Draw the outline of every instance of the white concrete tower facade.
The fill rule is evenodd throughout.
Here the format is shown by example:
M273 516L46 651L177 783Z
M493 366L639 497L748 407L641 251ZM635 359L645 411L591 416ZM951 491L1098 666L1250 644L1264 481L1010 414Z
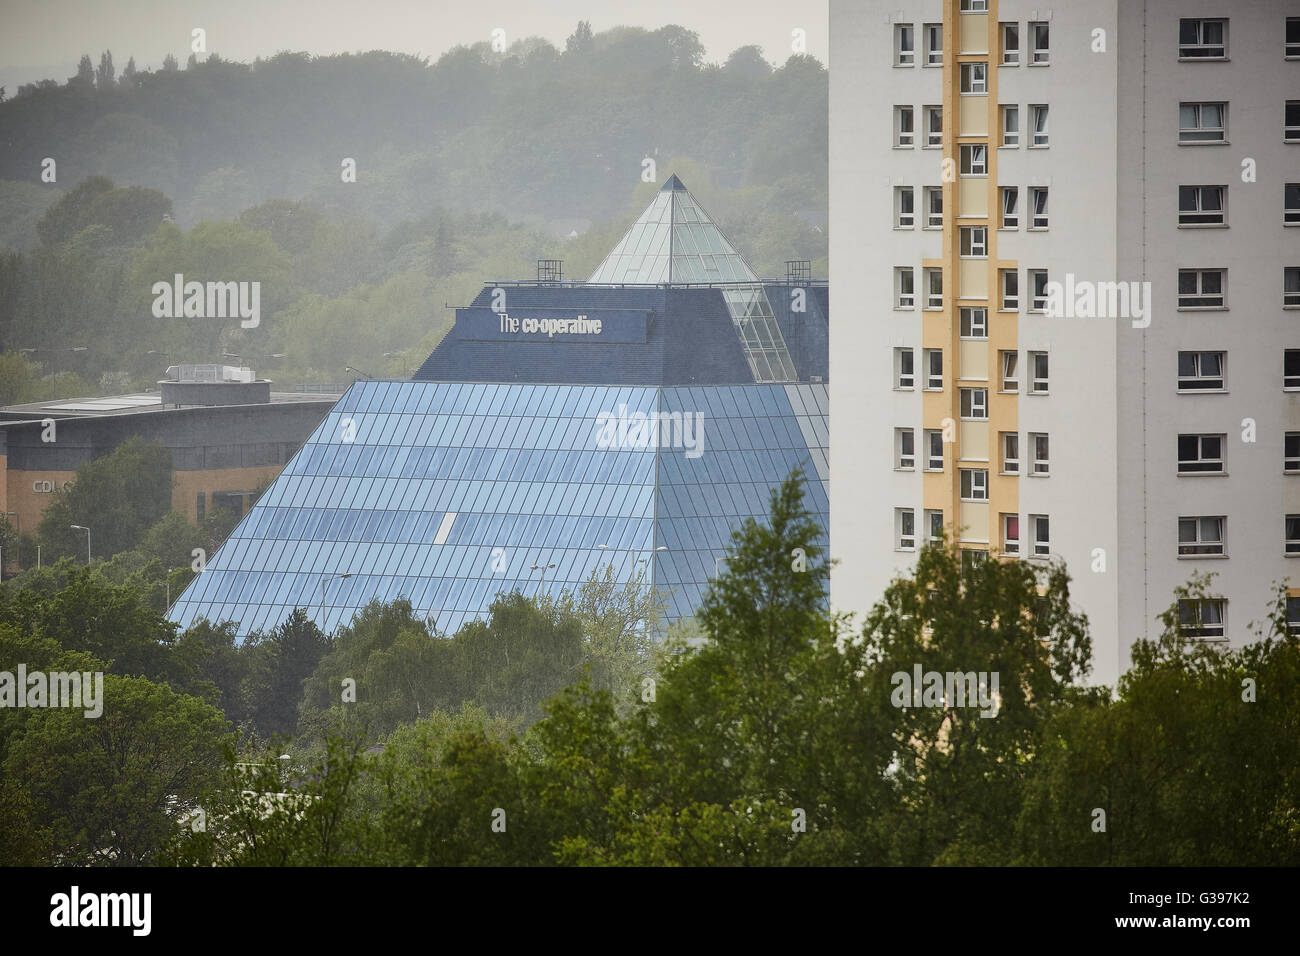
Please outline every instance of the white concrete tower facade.
M1300 388L1299 327L1300 284L1300 215L1287 212L1300 179L1300 115L1300 54L1285 39L1300 32L1300 12L1272 0L1217 12L1198 0L1084 0L1047 7L1023 0L905 0L888 4L832 2L831 156L832 402L837 412L831 441L832 605L863 612L939 526L968 550L1016 560L1064 560L1072 574L1072 600L1089 616L1094 642L1094 680L1111 684L1127 666L1131 641L1148 633L1192 570L1215 571L1215 603L1188 607L1188 637L1247 641L1249 620L1262 617L1271 582L1292 575L1291 544L1300 555L1300 474L1300 408L1290 387Z

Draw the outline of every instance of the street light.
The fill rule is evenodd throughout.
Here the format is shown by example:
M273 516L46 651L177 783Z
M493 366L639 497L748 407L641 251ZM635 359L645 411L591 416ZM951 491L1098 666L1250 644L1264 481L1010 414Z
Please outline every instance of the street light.
M545 580L546 570L555 568L557 566L553 563L543 565L537 564L531 565L531 570L536 571L541 569L541 590L545 590Z
M80 530L85 531L87 542L87 565L89 566L91 562L91 553L90 530L88 527L73 524L69 527L74 530Z
M326 593L326 587L331 581L350 578L353 574L349 572L334 575L323 579L320 584L321 590L321 603L322 617L321 626L323 631L326 623L325 609Z

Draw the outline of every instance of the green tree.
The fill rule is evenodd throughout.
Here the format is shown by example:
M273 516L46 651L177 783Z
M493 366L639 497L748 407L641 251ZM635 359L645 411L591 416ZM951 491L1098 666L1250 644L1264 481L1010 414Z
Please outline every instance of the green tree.
M64 865L140 865L149 862L171 833L170 806L189 800L210 786L220 766L221 749L226 735L226 720L214 707L146 680L107 675L103 679L103 714L88 720L81 711L61 708L45 709L27 723L21 736L13 743L4 765L7 778L25 781L36 825L51 832L57 862Z

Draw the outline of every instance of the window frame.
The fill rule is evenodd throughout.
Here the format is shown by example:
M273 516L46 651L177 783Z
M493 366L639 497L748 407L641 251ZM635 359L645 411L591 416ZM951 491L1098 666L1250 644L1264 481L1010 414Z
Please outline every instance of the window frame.
M1020 148L1019 104L1000 104L999 109L999 148ZM1008 129L1007 119L1014 116L1016 127L1014 131Z
M1215 17L1179 17L1178 60L1182 62L1210 62L1228 60L1228 19ZM1219 23L1222 27L1222 38L1220 43L1209 43L1204 40L1204 26L1208 23ZM1184 43L1182 32L1185 24L1196 24L1197 40L1191 43ZM1201 54L1194 51L1199 49L1219 50L1218 54L1210 53Z
M924 58L923 67L942 67L944 55L943 42L943 22L938 22L923 23L922 30L923 34ZM932 37L937 30L939 43L937 48L932 45Z
M1182 476L1226 476L1226 449L1227 439L1225 433L1177 433L1177 475ZM1184 445L1194 440L1196 447L1196 456L1188 458L1184 458ZM1218 441L1217 455L1208 455L1205 446L1208 441Z
M909 347L895 347L893 351L894 357L894 390L903 391L915 391L915 377L914 350ZM911 371L904 371L904 365L911 365ZM909 383L904 384L904 379L910 379Z
M987 502L989 498L988 469L970 468L959 469L959 492L960 500L964 502ZM969 487L969 497L966 493ZM982 490L982 495L978 493Z
M1037 20L1027 22L1027 30L1029 42L1029 54L1027 65L1033 67L1045 66L1050 65L1050 21ZM1039 43L1039 31L1040 27L1044 35L1046 41L1041 47Z
M963 178L987 178L988 172L988 159L987 146L983 144L960 144L959 149L959 175Z
M1028 186L1029 195L1030 217L1028 231L1048 231L1050 226L1049 186ZM1040 204L1042 208L1041 214L1039 210Z
M1283 450L1283 474L1287 475L1300 474L1300 431L1285 431L1284 435Z
M923 267L923 283L925 287L925 304L924 309L931 310L943 310L943 271L941 267ZM939 281L938 302L934 300L933 278L937 276Z
M1019 186L999 186L999 229L1006 231L1019 231L1019 213L1018 208ZM1008 218L1008 204L1011 208L1011 219Z
M1036 314L1045 314L1048 296L1047 287L1049 281L1047 269L1026 269L1027 282L1030 292L1028 312ZM1038 280L1041 276L1043 289L1040 295L1038 288Z
M923 349L924 384L923 391L943 391L943 349ZM934 384L935 380L934 360L937 356L939 366L937 378L938 384Z
M999 25L1000 66L1019 66L1021 62L1021 57L1019 21L1002 21ZM1009 31L1013 35L1015 42L1014 47L1008 47L1007 42Z
M893 149L910 149L915 148L915 107L907 104L895 104L893 114L894 118L893 129ZM903 129L906 124L910 129ZM903 123L906 117L907 123Z
M989 418L988 388L984 387L965 386L959 388L959 416L961 421L982 422L987 422Z
M946 455L943 448L944 444L942 429L923 429L923 439L926 445L925 462L923 472L943 472ZM934 455L936 437L938 441L938 448L940 453L938 457ZM934 467L937 459L939 467Z
M1030 541L1031 548L1028 557L1042 560L1050 560L1051 552L1050 527L1050 516L1042 514L1029 514L1028 516L1031 534ZM1040 534L1040 529L1045 530L1045 536Z
M976 341L986 341L988 337L988 309L983 306L961 306L959 310L959 338L963 340ZM982 330L982 334L975 331L977 328Z
M961 63L959 73L959 96L987 96L988 82L987 72L989 67L987 61L973 61L965 63Z
M923 229L933 229L937 230L943 228L943 186L925 186L923 194L925 201L925 209ZM940 209L938 213L939 221L935 225L934 218L935 214L933 198L937 196Z
M1177 225L1181 228L1223 228L1228 225L1227 210L1228 188L1226 184L1197 184L1193 185L1178 185L1178 198ZM1204 190L1219 190L1219 209L1207 211L1204 202ZM1191 190L1195 201L1194 207L1186 211L1183 206L1184 190Z
M1027 352L1028 378L1029 388L1027 394L1034 395L1050 395L1050 353L1046 350L1030 350ZM1042 376L1038 375L1038 361L1040 357L1047 368L1047 374ZM1038 387L1041 382L1043 388Z
M916 56L916 36L914 23L900 23L894 23L894 66L900 68L906 68L915 66ZM903 50L903 41L905 37L910 38L910 50Z
M1013 475L1017 476L1021 475L1020 466L1021 461L1020 452L1019 432L999 432L999 474L1004 475Z
M959 258L966 259L988 259L988 226L959 226ZM975 241L977 235L981 237L979 242ZM967 249L971 251L961 251ZM979 252L974 251L978 248Z
M1177 391L1181 393L1194 394L1204 392L1215 393L1226 392L1226 350L1199 349L1195 350L1179 350L1177 354ZM1203 374L1204 358L1208 355L1218 355L1219 375L1207 375ZM1191 356L1194 367L1193 374L1185 375L1181 369L1184 356ZM1201 385L1194 383L1201 382L1218 383Z
M894 229L899 230L910 230L915 229L916 216L915 203L915 186L895 186L894 221ZM905 210L903 206L908 205L912 206L910 210Z
M910 266L896 266L894 270L894 311L905 311L916 310L915 268Z
M895 427L894 451L895 471L916 471L916 463L915 428ZM908 449L909 443L911 447L910 453Z
M1204 641L1226 641L1226 610L1227 600L1223 598L1193 598L1178 600L1176 609L1178 633L1187 641L1197 640ZM1207 624L1203 608L1208 605L1216 607L1217 623ZM1196 605L1191 623L1187 623L1187 617L1184 613L1185 606Z
M1028 148L1035 149L1050 148L1050 113L1049 104L1029 104L1029 117L1031 121L1031 133ZM1040 134L1038 118L1041 114L1043 118L1042 129Z
M943 140L943 110L941 104L922 105L922 117L924 129L924 140L921 148L941 148ZM938 115L938 130L933 129L933 124L930 119Z
M1176 298L1176 307L1178 311L1222 311L1228 309L1227 298L1228 270L1224 268L1178 268L1177 273ZM1204 278L1212 274L1219 276L1219 292L1215 294L1206 292ZM1191 274L1196 277L1196 291L1188 293L1182 292L1183 278ZM1207 303L1201 300L1213 300Z
M1283 143L1300 143L1300 100L1285 100L1284 110ZM1296 122L1292 123L1289 118L1294 111Z
M1030 457L1029 462L1030 466L1026 474L1031 477L1045 477L1051 475L1050 460L1050 440L1049 433L1043 432L1031 432L1027 434ZM1040 456L1040 448L1044 450L1045 454Z
M1178 545L1177 558L1184 559L1223 558L1228 557L1226 550L1226 515L1178 515ZM1217 540L1204 535L1205 526L1203 522L1213 522L1218 534ZM1188 522L1192 523L1194 538L1184 540L1183 535L1184 528Z
M1020 558L1020 517L1018 513L1002 513L999 517L999 524L1001 536L1002 554ZM1010 526L1014 522L1014 538L1012 535Z
M916 551L915 508L895 508L895 521L894 525L895 537L895 551ZM911 532L907 531L907 524L911 524Z
M1300 266L1284 266L1283 287L1283 301L1282 306L1284 310L1300 308ZM1294 285L1294 290L1288 288Z
M1019 350L999 350L1000 385L999 393L1019 393ZM1011 367L1009 371L1007 367L1009 359ZM1013 387L1007 388L1008 382Z
M1178 144L1184 146L1228 145L1228 101L1179 101ZM1202 121L1203 109L1208 106L1220 106L1220 126L1206 126ZM1183 109L1190 106L1196 110L1196 126L1183 126ZM1216 137L1206 137L1206 132L1220 134Z

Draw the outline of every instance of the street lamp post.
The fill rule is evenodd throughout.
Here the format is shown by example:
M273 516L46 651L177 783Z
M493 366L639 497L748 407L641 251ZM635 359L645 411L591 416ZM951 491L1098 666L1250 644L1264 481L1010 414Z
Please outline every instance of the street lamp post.
M85 531L87 542L87 565L89 566L91 562L91 551L90 530L87 526L74 525L70 525L71 529Z
M538 564L531 565L531 570L536 571L541 569L541 590L544 591L545 587L545 578L547 569L552 569L556 567L555 563L545 564L546 565Z
M320 584L321 590L321 614L322 618L321 625L322 631L326 623L326 611L325 607L326 595L326 588L327 584L334 580L347 579L351 577L353 573L349 572L334 575L323 579Z

